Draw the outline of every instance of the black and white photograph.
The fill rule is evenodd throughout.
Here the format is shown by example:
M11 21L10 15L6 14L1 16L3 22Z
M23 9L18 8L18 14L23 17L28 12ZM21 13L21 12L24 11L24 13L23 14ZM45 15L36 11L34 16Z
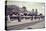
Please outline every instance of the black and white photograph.
M20 1L7 1L9 0L5 1L5 28L7 31L14 30L25 30L36 29L40 29L45 28L45 3L39 2L32 2Z

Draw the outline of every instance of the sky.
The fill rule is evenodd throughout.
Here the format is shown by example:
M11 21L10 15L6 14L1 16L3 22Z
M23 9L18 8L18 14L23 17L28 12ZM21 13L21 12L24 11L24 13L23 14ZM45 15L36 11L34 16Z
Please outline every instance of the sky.
M9 1L8 0L7 5L16 5L22 8L24 5L28 11L32 11L33 8L34 10L37 9L39 13L37 14L42 13L44 16L44 11L45 7L44 9L45 5L44 3L34 2L29 2L17 1Z

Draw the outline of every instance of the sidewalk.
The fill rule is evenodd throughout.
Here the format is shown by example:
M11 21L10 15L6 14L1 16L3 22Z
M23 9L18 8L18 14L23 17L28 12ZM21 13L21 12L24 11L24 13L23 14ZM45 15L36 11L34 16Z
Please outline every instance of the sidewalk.
M28 23L35 22L33 23L44 20L42 19L38 20L40 19L33 20L29 19L24 20L26 19L22 19L21 22L18 22L18 20L12 21L7 21L7 27L16 25Z

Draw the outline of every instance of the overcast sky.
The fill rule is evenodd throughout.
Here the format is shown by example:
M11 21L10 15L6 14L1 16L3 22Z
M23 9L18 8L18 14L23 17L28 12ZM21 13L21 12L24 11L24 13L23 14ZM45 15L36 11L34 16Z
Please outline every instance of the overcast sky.
M9 1L8 0L7 5L16 5L20 7L21 7L25 6L28 11L31 11L33 9L38 9L38 12L43 14L44 16L44 6L45 4L44 3L32 2L28 2L16 1Z

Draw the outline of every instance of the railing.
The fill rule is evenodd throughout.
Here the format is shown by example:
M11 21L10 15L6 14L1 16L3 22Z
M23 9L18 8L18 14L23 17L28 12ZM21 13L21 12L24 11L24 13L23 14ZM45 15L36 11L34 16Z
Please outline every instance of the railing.
M16 18L14 19L18 18L18 21L21 21L21 18L26 18L24 19L28 18L31 18L31 20L36 19L40 19L41 18L42 19L46 17L44 16L7 16L8 21L11 21L10 17L11 18Z

